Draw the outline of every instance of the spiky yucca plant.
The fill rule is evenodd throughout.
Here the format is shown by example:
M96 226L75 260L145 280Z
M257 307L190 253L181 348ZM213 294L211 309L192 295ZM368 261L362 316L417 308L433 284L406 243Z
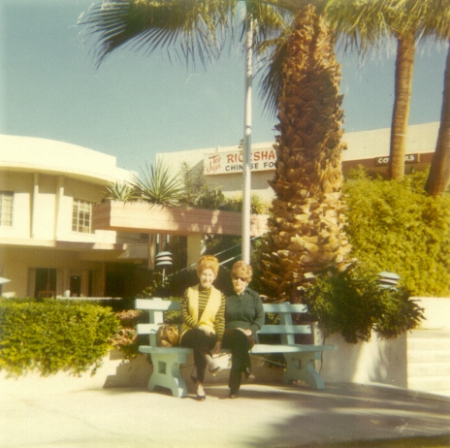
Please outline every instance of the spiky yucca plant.
M151 203L169 206L177 205L181 197L182 191L182 186L177 176L172 174L167 166L158 160L156 164L146 165L146 170L143 174L142 178L136 177L133 183L136 192L140 199Z
M315 273L331 266L344 268L350 248L344 230L344 205L341 201L342 172L341 167L341 152L344 146L341 142L343 117L341 107L342 97L339 93L340 67L336 60L333 39L325 18L311 3L300 10L294 22L293 31L288 40L282 70L282 88L278 103L278 115L279 121L275 147L277 154L276 172L270 184L276 195L271 207L270 235L262 262L262 283L265 293L274 300L298 300L298 292L308 273Z
M106 193L105 200L118 201L128 202L131 201L136 200L136 193L134 188L129 182L123 181L125 182L111 182L106 188Z

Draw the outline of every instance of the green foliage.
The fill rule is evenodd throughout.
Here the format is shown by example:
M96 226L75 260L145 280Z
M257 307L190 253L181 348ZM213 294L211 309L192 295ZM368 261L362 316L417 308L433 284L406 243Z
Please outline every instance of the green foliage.
M377 276L368 276L359 269L354 267L342 273L328 272L319 276L311 286L305 290L305 300L313 317L318 320L325 336L335 333L340 333L348 343L353 343L370 340L372 330L385 339L394 338L406 331L415 328L423 318L423 309L419 307L415 301L410 299L409 292L402 288L384 288L380 286Z
M25 300L0 299L0 368L12 374L19 375L30 371L37 370L43 375L53 374L62 370L77 375L92 368L92 375L101 364L101 361L111 347L111 339L119 327L119 323L111 309L95 304L78 302L47 300L40 302Z
M403 181L385 181L380 178L369 179L361 169L351 173L345 184L344 190L348 209L348 222L346 231L353 248L353 256L357 257L367 272L391 271L401 276L401 284L414 295L429 296L445 296L449 295L450 275L450 195L439 197L428 197L423 190L427 173L418 173L408 176Z
M106 193L105 200L117 201L121 201L125 202L132 201L136 199L136 193L134 187L127 182L111 182L106 188Z
M146 165L146 170L141 178L136 177L133 183L134 188L139 198L151 203L169 206L177 204L181 197L182 187L177 177L171 174L169 168L159 161L157 161L156 165Z
M183 187L183 196L180 200L180 204L198 208L222 210L235 211L241 212L243 203L242 194L232 198L227 198L220 188L208 188L205 178L201 170L192 167L184 161L180 175L182 179ZM259 196L254 193L251 197L251 213L258 214L263 214L268 213L270 205Z
M253 214L266 214L269 212L270 204L258 195L256 194L252 194L250 199L251 203L250 208L250 212ZM243 202L243 198L242 194L235 197L236 198L229 199L229 204L227 209L240 212L242 211Z
M207 187L205 178L201 169L194 169L187 163L183 161L180 175L182 179L183 187L183 194L180 203L192 207L197 207L198 203L204 192Z
M191 207L207 209L214 209L221 210L230 209L229 200L224 195L220 188L215 188L211 189L207 186L205 178L201 170L192 167L185 162L182 165L180 176L182 177L183 191L182 198L180 198L180 204Z
M205 209L218 210L229 210L230 208L229 202L221 190L221 189L217 188L209 189L206 186L203 192L196 205L196 207Z

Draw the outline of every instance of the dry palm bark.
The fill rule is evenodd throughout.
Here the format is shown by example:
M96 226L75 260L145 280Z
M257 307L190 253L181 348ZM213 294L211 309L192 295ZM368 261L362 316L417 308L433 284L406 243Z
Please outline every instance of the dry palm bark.
M347 265L347 257L350 247L344 231L345 218L341 192L342 177L341 154L344 145L340 142L342 134L343 112L341 108L342 97L339 93L340 67L335 58L333 39L324 17L318 14L313 5L307 5L297 15L293 31L288 44L287 56L283 68L283 90L279 100L278 125L279 134L276 139L277 162L275 176L270 183L276 196L272 203L269 238L267 251L262 260L262 281L265 288L263 292L274 300L298 300L298 289L305 280L305 274L317 272L331 266L342 268Z

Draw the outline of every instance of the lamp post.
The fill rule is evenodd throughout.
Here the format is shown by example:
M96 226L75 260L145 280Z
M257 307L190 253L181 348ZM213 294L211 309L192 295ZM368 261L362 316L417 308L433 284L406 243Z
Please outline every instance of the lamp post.
M250 262L250 234L251 184L251 145L252 123L252 69L253 47L253 22L252 17L246 10L246 60L245 83L244 127L243 156L243 193L242 216L242 260L249 264Z
M155 266L158 267L162 267L162 281L164 284L165 280L165 268L169 266L172 266L173 262L172 253L167 251L162 251L164 252L159 252L155 257Z

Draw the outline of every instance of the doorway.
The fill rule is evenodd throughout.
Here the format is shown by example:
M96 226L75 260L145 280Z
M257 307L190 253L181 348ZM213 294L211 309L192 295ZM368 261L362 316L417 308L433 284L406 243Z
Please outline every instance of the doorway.
M56 269L48 268L36 268L35 281L35 292L34 296L37 298L54 298L56 295Z
M80 297L81 295L81 276L75 275L74 275L70 277L70 293L72 297Z

